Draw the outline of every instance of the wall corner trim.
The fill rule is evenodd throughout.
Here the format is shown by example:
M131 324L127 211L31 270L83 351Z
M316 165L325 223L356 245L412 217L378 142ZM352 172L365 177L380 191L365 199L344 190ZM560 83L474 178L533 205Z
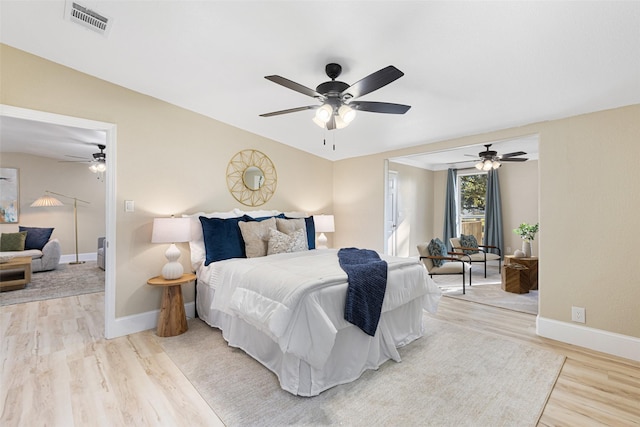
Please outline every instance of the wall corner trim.
M105 338L111 339L151 329L156 329L160 309L155 310L138 314L116 318L112 329L110 335ZM185 303L186 318L191 319L195 317L195 302L191 302L189 303Z
M538 316L536 320L536 333L540 336L583 347L589 349L640 362L640 338L615 333L559 321Z

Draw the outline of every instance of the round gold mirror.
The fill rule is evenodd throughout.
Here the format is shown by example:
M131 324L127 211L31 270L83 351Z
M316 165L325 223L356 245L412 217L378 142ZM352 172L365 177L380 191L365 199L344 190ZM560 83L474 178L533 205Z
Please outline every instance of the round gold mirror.
M237 201L247 206L259 206L264 204L272 197L275 192L277 184L277 176L275 168L270 159L262 152L255 150L244 150L237 153L230 161L227 168L227 184L230 192Z

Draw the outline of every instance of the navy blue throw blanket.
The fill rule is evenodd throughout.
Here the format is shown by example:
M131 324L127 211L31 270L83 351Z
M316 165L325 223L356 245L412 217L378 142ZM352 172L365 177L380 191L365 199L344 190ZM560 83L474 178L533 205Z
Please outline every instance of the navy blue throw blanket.
M387 283L387 262L382 260L376 252L371 250L354 248L343 248L338 251L338 257L341 268L348 274L348 287L345 306L344 319L357 326L370 336L374 336L378 325Z

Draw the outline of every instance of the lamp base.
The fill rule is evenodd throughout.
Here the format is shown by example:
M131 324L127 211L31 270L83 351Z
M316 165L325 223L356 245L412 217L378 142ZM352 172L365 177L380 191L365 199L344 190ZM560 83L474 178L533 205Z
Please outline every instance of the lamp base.
M180 278L183 274L184 270L183 266L179 262L173 261L174 262L169 262L163 266L162 271L162 276L164 279L171 280Z
M165 279L170 280L177 279L181 277L184 271L182 264L177 261L181 254L179 249L177 248L175 244L171 244L165 253L165 255L168 261L162 268L162 275Z
M327 244L327 240L328 240L325 234L321 232L317 239L318 246L317 244L316 248L319 249L328 249Z
M69 262L68 264L73 265L83 264L86 262L84 261L71 261L73 262Z

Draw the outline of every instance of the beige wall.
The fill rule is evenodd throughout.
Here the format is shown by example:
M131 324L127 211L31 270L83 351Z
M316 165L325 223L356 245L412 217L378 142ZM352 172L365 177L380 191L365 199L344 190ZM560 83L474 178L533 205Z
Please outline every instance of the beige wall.
M73 200L55 195L66 206L62 207L37 208L29 205L44 194L47 190L73 197L89 202L89 204L78 202L78 253L83 254L95 254L97 247L97 238L105 236L105 183L97 179L97 175L89 171L87 163L63 163L48 158L18 153L1 152L0 157L0 166L19 168L20 184L19 192L20 212L18 224L0 224L0 232L11 232L18 231L18 226L39 227L55 227L51 238L58 238L61 244L62 254L72 256L75 260L75 241L73 209Z
M64 67L4 45L0 45L2 59L0 81L2 89L0 100L3 104L117 124L116 189L116 317L148 312L160 308L160 291L146 285L147 278L158 275L164 262L165 245L150 244L153 217L202 211L227 210L241 206L228 192L226 184L226 166L232 156L242 149L258 149L271 158L278 172L278 188L273 198L260 208L332 213L333 174L331 162L211 119ZM136 210L132 213L124 213L124 200L134 200ZM183 265L188 269L188 245L181 244ZM186 301L193 301L193 286L185 291Z
M626 107L425 145L369 156L334 162L334 210L341 215L336 229L336 246L358 245L380 250L384 247L383 199L380 182L383 178L382 166L384 159L406 155L483 143L538 133L540 138L539 179L539 217L541 229L537 239L540 263L540 317L570 323L571 305L586 307L586 326L597 329L640 338L640 317L637 310L640 297L640 281L635 271L635 263L625 256L593 256L597 254L635 253L634 243L638 240L635 224L640 207L640 193L637 188L640 177L640 170L635 164L640 156L640 104ZM509 219L514 223L534 211L531 205ZM365 175L372 178L368 180L353 180L343 185L346 178ZM434 206L440 204L439 191L434 192ZM606 163L594 154L606 152ZM501 176L501 182L510 182L514 180ZM436 231L441 229L434 217Z

